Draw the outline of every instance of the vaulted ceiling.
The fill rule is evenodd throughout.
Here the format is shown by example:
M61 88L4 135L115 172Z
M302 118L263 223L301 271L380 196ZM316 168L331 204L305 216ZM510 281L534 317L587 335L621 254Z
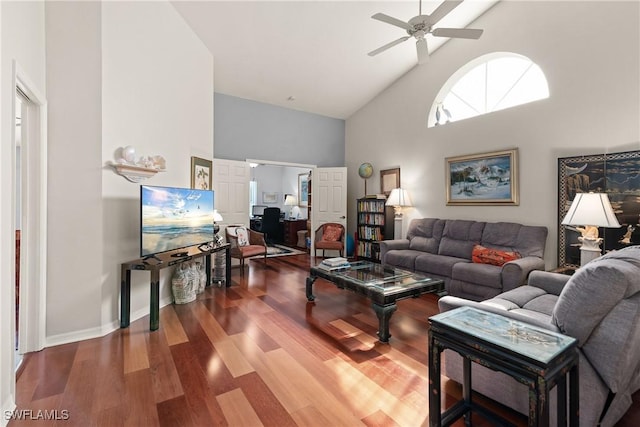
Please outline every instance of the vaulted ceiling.
M350 1L175 1L171 3L212 53L214 58L214 86L216 92L284 107L336 118L346 119L396 80L415 66L425 67L429 64L417 65L415 39L410 39L374 57L366 53L407 34L404 29L370 18L378 12L406 21L419 14L419 1ZM497 0L466 0L433 27L464 28L494 4ZM430 53L446 42L447 38L427 35ZM422 14L430 14L442 1L425 1L422 5Z

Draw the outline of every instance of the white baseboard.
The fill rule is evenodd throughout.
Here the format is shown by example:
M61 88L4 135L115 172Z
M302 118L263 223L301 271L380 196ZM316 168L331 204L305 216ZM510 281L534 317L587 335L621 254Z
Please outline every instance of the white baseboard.
M95 338L102 337L120 328L120 323L119 319L97 327L85 329L86 330L75 331L46 337L45 347L49 347L59 345L86 340ZM145 307L130 314L130 322L138 320L145 316L149 315L149 307ZM160 308L173 303L172 297L168 297L160 300Z

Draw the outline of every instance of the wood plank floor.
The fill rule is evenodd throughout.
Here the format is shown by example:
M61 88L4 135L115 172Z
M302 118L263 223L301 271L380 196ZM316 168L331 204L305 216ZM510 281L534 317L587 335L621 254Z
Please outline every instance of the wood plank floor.
M244 275L234 268L231 288L209 288L193 303L161 308L160 330L148 332L148 316L104 337L50 348L27 355L17 381L17 410L57 411L59 420L10 421L9 426L296 426L428 426L427 370L427 317L437 313L437 297L431 295L400 301L391 321L391 342L387 346L376 341L377 320L369 302L361 296L342 290L319 278L314 285L315 303L307 303L304 288L310 262L316 262L306 254L269 259L266 265L261 261L250 261ZM634 405L619 426L640 426L640 393L636 393ZM526 419L521 415L489 402L484 403L519 426L526 425ZM460 388L452 381L445 381L444 406L452 405L460 396ZM488 422L474 415L474 425L489 426Z

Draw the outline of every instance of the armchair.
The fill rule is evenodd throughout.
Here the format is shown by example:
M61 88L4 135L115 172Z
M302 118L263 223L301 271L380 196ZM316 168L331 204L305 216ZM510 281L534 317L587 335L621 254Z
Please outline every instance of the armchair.
M324 258L324 250L335 250L339 251L340 256L343 256L345 235L345 230L343 225L338 223L324 223L318 227L315 233L314 248L314 256L319 248L322 250L322 255Z
M632 246L621 250L611 252L584 265L572 276L534 270L529 277L528 284L503 293L482 303L450 296L442 297L438 303L441 312L465 305L497 313L571 336L579 340L580 426L613 426L624 414L632 403L631 395L640 389L640 280L640 246ZM527 413L527 388L512 378L480 366L474 366L472 373L473 389L522 413ZM462 360L456 352L445 350L444 375L458 382L462 380ZM552 405L555 397L552 392Z
M244 259L254 257L263 254L265 265L267 261L267 246L264 238L264 234L241 226L227 226L225 229L225 234L227 242L230 243L230 254L231 258L239 259L240 262L241 274L244 274ZM238 232L239 229L244 230L247 234L246 239L239 239Z

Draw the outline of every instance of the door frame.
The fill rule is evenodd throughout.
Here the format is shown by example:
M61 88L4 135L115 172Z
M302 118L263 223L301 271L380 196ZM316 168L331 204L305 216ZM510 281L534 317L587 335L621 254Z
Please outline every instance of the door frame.
M23 107L23 121L27 126L21 133L28 136L21 148L21 200L16 200L15 188L13 184L11 200L12 209L11 224L14 231L17 223L15 211L16 203L21 203L21 222L23 229L21 235L20 282L19 341L18 352L23 353L42 350L45 346L46 334L46 287L47 265L47 102L43 94L14 59L12 70L12 87L15 92L18 88L29 100ZM11 128L12 144L12 179L16 176L15 126ZM12 117L16 117L16 95L12 92ZM15 303L12 303L12 318L15 318ZM12 247L12 259L15 259L15 243ZM15 287L12 287L12 301L15 301ZM12 265L11 274L15 278L15 265Z

